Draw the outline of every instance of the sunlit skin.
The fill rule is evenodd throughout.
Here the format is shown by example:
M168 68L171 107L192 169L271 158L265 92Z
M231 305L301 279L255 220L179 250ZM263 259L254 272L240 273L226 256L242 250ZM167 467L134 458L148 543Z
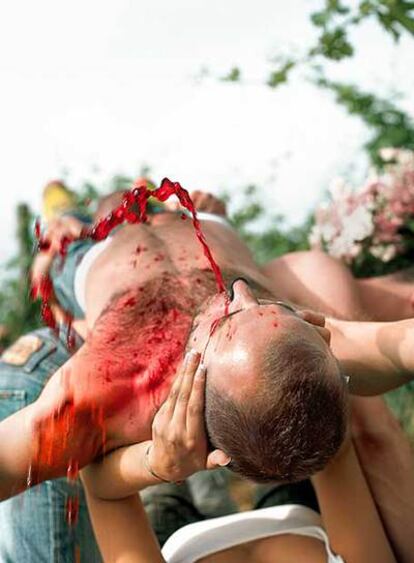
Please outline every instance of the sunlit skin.
M203 361L208 368L209 379L228 393L242 397L244 392L255 386L260 372L259 366L266 346L277 346L278 339L292 331L299 332L331 356L328 345L329 333L325 328L311 325L286 306L256 298L254 294L245 281L237 280L233 285L233 298L226 311L225 305L228 299L227 295L216 295L202 312L194 320L194 328L187 345L203 354ZM148 439L151 421L157 408L164 400L175 374L171 371L164 373L158 385L150 389L146 385L146 374L134 368L133 341L127 340L125 345L130 357L129 365L125 365L125 358L121 355L118 362L117 354L112 352L110 358L101 357L101 352L91 354L88 347L78 355L83 376L77 377L76 394L84 400L86 395L100 397L101 405L106 396L106 405L119 403L119 408L113 408L113 414L106 419L107 432L113 439L108 445L116 445L127 440ZM103 366L104 377L98 377L100 362ZM91 361L93 365L88 368L89 375L85 374L85 366ZM216 330L211 334L212 325L219 319ZM179 335L179 326L175 326L175 330ZM188 330L191 321L188 317ZM94 340L91 345L96 346Z
M330 334L326 328L311 324L303 320L299 314L287 304L277 303L273 300L257 298L246 281L239 279L232 286L233 298L228 307L228 315L223 315L223 304L226 297L219 295L214 297L208 309L195 319L195 328L190 339L190 345L202 354L204 363L208 366L208 377L210 382L230 396L241 399L256 389L263 355L272 346L277 346L280 339L291 333L299 334L329 355L334 365L335 360L329 348ZM210 326L216 318L221 318L214 331L210 337Z
M68 455L62 450L69 449L71 456L85 463L105 449L110 450L118 446L148 439L154 414L168 393L186 344L203 353L210 380L225 391L240 398L255 386L260 373L260 362L267 345L277 345L278 338L291 331L299 332L330 354L325 338L330 338L326 329L311 326L287 307L259 299L256 295L272 296L271 286L255 265L248 250L235 233L226 226L204 222L203 227L212 251L224 272L235 269L234 255L238 257L238 274L253 279L262 290L254 291L241 278L233 284L231 302L226 294L217 294L206 260L195 239L190 222L171 214L153 218L153 224L127 227L117 233L105 252L96 260L87 279L86 294L86 317L88 325L94 328L83 347L61 371L60 385L72 396L77 412L92 411L93 415L86 418L90 430L90 439L76 440L82 433L78 425L85 425L85 417L70 421L71 437L62 442L60 431L55 432L56 444L39 444L38 450L51 452L48 459L59 466L67 463ZM154 280L161 280L160 292L154 300L145 301L148 297L141 289ZM164 290L178 302L160 311ZM113 297L125 291L126 295L111 306L110 313L98 319ZM196 328L187 342L193 323L193 316L202 307L195 321ZM212 324L218 320L217 328L212 332ZM57 385L57 375L49 386ZM47 462L42 455L42 466Z
M328 360L335 361L328 347L329 333L323 326L323 318L292 310L275 302L289 298L279 288L278 277L271 278L256 264L250 251L234 230L217 222L203 222L202 226L206 239L227 283L240 277L248 280L250 288L241 280L234 284L234 296L227 309L226 294L217 295L217 288L208 263L200 248L189 220L184 220L177 214L166 213L152 218L150 224L128 226L116 232L110 243L93 264L86 279L86 323L77 326L87 340L80 350L50 378L38 400L0 422L0 499L17 493L29 484L63 475L90 462L100 454L121 446L149 439L154 414L167 395L187 346L204 352L211 382L240 399L256 385L266 341L275 346L283 334L300 334L322 348ZM412 379L412 325L408 324L345 323L330 319L329 325L332 330L332 348L341 365L345 364L355 391L370 394L385 392ZM197 326L192 333L193 319L197 314ZM332 369L332 375L340 377L338 369ZM216 330L211 331L212 321L216 321ZM398 339L398 348L391 345Z
M13 457L13 474L22 474L15 487L25 487L28 467L31 462L35 481L65 474L69 465L76 460L82 467L101 453L120 446L150 439L153 416L167 395L188 342L195 316L200 310L190 346L202 352L206 350L205 359L211 380L242 396L243 390L253 386L259 372L258 366L270 337L276 344L279 335L292 330L299 331L330 353L317 328L313 328L285 307L257 301L259 297L273 300L284 299L277 291L277 283L263 275L245 244L232 229L219 223L203 221L202 227L210 249L228 281L241 276L256 286L253 292L242 280L233 285L234 295L227 312L225 306L227 295L219 295L208 263L195 237L191 223L176 214L168 213L153 217L151 224L126 226L114 234L111 242L93 264L86 280L86 343L66 364L52 376L39 399L0 427L4 436L11 436L25 416L29 423L24 426L33 429L30 438L21 433L21 458ZM230 318L222 322L210 337L211 323L228 313ZM146 290L155 284L156 290L152 297ZM247 383L242 386L238 378Z

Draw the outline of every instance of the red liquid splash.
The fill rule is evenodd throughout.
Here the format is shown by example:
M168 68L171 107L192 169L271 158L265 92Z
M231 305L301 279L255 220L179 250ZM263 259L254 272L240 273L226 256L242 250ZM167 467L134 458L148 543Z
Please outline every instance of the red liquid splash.
M177 182L173 182L165 178L158 189L151 190L143 183L142 179L138 179L131 190L126 192L120 205L109 214L89 229L84 229L80 238L90 238L96 241L100 241L108 237L114 229L125 222L131 224L145 223L147 219L147 205L149 197L153 197L164 203L172 195L176 195L182 206L190 212L196 235L201 245L205 255L215 276L218 291L226 293L226 289L221 270L213 257L202 230L195 207L188 192ZM42 300L42 317L45 324L55 329L56 323L50 303L53 297L53 286L50 278L46 277L32 289L32 296ZM35 229L35 235L39 251L47 251L50 247L50 241L41 235L40 223L36 220ZM60 255L63 261L66 256L69 244L76 239L64 236L60 244ZM66 313L68 322L72 320L70 315Z
M66 521L69 526L74 526L77 524L79 515L79 494L74 496L68 496L66 503Z
M123 200L119 206L85 233L85 236L97 241L107 238L113 229L125 222L132 224L143 223L147 222L147 204L149 197L153 197L157 199L161 202L165 202L171 195L176 195L182 206L190 212L196 235L201 245L205 255L215 276L217 287L219 292L225 292L226 290L222 274L218 265L214 259L203 234L196 210L189 194L178 182L173 182L166 178L162 182L160 187L154 190L150 190L139 181L139 186L134 186L130 191L125 193Z
M79 440L73 433L76 428L95 428L95 433L100 434L100 438L95 435L93 441L105 448L106 435L103 410L86 405L84 409L68 401L59 411L52 414L50 418L44 421L43 431L40 427L39 437L35 459L38 473L30 476L31 484L41 480L41 467L66 464L68 479L76 479L80 460L65 459L71 443ZM85 229L80 238L90 238L96 241L104 240L116 227L126 222L130 224L145 223L147 219L147 208L148 198L153 197L164 203L171 195L176 195L182 206L190 212L195 232L215 277L217 289L221 293L227 293L221 271L213 257L205 238L193 203L188 192L177 183L164 178L160 187L155 190L150 190L139 180L132 189L124 194L121 204L108 215L89 229ZM151 354L153 348L162 344L175 348L168 353L157 357L152 374L147 380L148 391L159 388L166 373L176 369L184 344L180 339L168 337L163 333L158 335L157 342L147 342L147 346L141 349L146 355ZM53 285L49 277L44 277L32 290L32 295L42 300L42 316L45 323L52 328L56 328L56 323L51 304L54 297ZM78 498L70 496L67 503L67 521L74 524L78 516ZM39 223L35 223L35 233L40 251L47 251L50 247L50 242L42 237ZM74 336L71 330L72 316L65 312L64 321L68 329L67 343L70 350L74 344ZM74 239L66 237L61 241L60 256L65 259L69 245ZM117 398L112 396L110 408L117 412ZM226 297L224 316L228 314L229 299ZM188 321L184 318L185 324L192 325L190 316ZM131 370L139 371L133 364L131 359ZM137 247L137 254L145 249ZM119 395L118 399L123 403L125 399ZM108 380L110 383L112 375L108 373ZM210 330L212 336L216 325ZM177 327L177 318L172 326ZM125 306L136 304L127 302ZM130 397L134 395L127 390Z

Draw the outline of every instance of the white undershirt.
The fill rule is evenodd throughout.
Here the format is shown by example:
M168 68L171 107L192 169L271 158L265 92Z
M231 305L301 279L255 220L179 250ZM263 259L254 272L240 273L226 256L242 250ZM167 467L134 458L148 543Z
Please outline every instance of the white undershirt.
M168 563L193 563L204 557L225 549L258 539L284 534L295 534L315 538L324 543L327 555L326 563L344 563L343 559L331 551L327 534L321 526L321 520L319 515L309 508L298 505L281 505L207 520L188 525L180 529L169 538L162 549L163 556Z

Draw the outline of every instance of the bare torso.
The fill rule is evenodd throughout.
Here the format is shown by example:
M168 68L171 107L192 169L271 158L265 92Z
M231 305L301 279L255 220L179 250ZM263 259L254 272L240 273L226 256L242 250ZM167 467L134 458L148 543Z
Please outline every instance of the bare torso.
M190 219L183 220L181 216L174 213L165 213L152 216L150 224L126 226L114 234L112 241L94 263L86 279L86 318L88 326L95 333L102 334L99 328L102 323L105 343L102 348L110 350L109 359L104 352L106 370L111 372L122 371L116 360L119 353L119 363L131 365L128 376L123 365L124 389L133 381L128 396L134 397L129 406L124 405L114 423L117 428L122 428L122 442L128 437L133 441L150 438L150 423L156 410L164 400L184 349L194 315L207 298L217 291L210 265L196 236ZM254 261L248 248L233 229L215 221L203 221L202 229L214 258L224 273L231 272L230 276L246 276L268 291L273 289ZM171 320L160 327L158 306L167 300L163 316L172 309L180 311ZM114 305L118 295L127 295L125 303L135 302L131 307L120 304ZM152 342L158 338L149 329L149 325L164 335L163 342ZM159 369L154 366L154 360L162 357L162 373L153 374ZM106 311L112 308L113 326ZM151 388L146 385L149 377L153 377ZM94 347L94 369L96 366L96 347ZM104 310L105 322L99 319ZM123 339L121 333L128 334L127 340ZM143 370L139 369L144 354ZM96 342L97 338L93 333L92 342ZM145 343L142 337L145 333Z
M50 414L42 415L37 450L39 454L39 464L44 470L54 464L53 475L59 474L71 458L84 465L104 450L108 451L116 447L150 439L153 416L166 397L184 352L196 312L217 289L210 265L195 234L191 221L171 212L153 216L150 224L125 226L114 234L111 242L93 264L86 278L86 319L89 331L84 345L48 384L43 397L46 402L60 395L65 397L65 404ZM217 263L228 278L246 276L266 293L274 293L274 289L255 263L249 249L231 227L212 221L203 221L202 227L206 240Z
M168 273L178 276L184 281L189 271L210 271L210 266L196 237L193 225L190 219L183 220L178 213L163 213L152 216L149 224L141 225L125 226L113 236L112 242L93 264L86 281L86 316L89 329L93 326L96 320L115 295L137 286L143 286L149 281ZM202 229L215 260L223 271L237 272L241 276L245 275L270 291L275 292L276 288L270 279L262 274L247 246L233 229L215 221L202 221Z

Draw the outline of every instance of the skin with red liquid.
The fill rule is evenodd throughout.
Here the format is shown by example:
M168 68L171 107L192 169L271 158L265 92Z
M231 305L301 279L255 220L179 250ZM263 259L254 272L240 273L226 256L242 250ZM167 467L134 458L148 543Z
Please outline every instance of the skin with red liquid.
M121 296L96 324L95 329L85 345L73 358L70 369L66 370L59 385L64 401L39 419L34 436L35 450L32 462L33 482L38 482L51 475L60 474L75 463L81 467L105 451L127 443L132 443L150 438L150 429L147 424L166 397L183 355L193 320L193 310L205 296L202 291L196 302L191 294L191 289L174 276L166 275L143 288L142 292L135 290Z
M114 229L125 222L132 224L147 222L147 202L151 196L164 203L171 195L176 195L182 206L191 213L195 233L201 245L205 255L215 276L218 292L226 292L222 273L217 263L214 259L201 228L194 205L188 192L177 182L172 182L166 177L162 182L160 187L155 190L151 190L139 179L134 187L125 193L121 204L108 215L102 219L90 229L84 229L80 238L91 238L97 241L107 238ZM52 291L40 291L36 294L42 301L42 316L44 323L53 328L57 327L50 304L53 289L51 280L45 277L44 283L50 287ZM35 235L38 240L38 250L47 250L50 245L49 241L42 237L39 220L35 222ZM69 245L74 239L66 236L61 240L60 255L64 261ZM154 261L163 260L162 255L158 255ZM137 247L137 254L142 250Z
M91 321L89 334L85 344L64 369L65 377L54 377L51 383L59 388L49 392L50 402L38 418L34 437L33 482L64 474L74 458L82 466L100 454L120 445L150 439L152 417L166 396L183 355L195 312L216 291L223 292L225 287L222 274L209 249L187 192L177 185L165 179L159 189L152 193L142 186L125 194L121 203L111 214L100 221L86 234L96 240L101 240L109 235L115 227L126 221L132 223L147 222L146 205L149 195L158 197L162 202L175 193L184 207L193 212L193 223L205 257L214 275L214 280L196 255L189 229L177 216L180 228L152 231L143 225L133 229L127 226L115 234L107 252L107 270L95 266L96 278L91 271L89 277L94 299L98 299L95 317ZM211 320L227 315L229 303L228 299L221 299L222 307ZM174 251L183 257L188 256L182 269L175 265L172 258ZM242 258L252 261L244 248L235 252L238 264ZM220 228L225 230L227 245L229 237L236 246L241 244L225 226ZM140 253L137 271L131 268L131 255L137 256L138 246ZM217 238L215 249L223 249L221 233ZM174 216L165 214L160 220L174 220ZM60 403L53 398L60 393L65 398ZM183 242L176 243L177 232ZM167 240L160 238L162 231ZM138 286L137 281L142 279L143 283ZM47 299L47 291L41 294Z
M153 197L164 203L171 195L177 195L181 205L191 213L195 233L202 247L204 253L216 278L217 288L220 293L226 291L222 273L217 263L214 259L201 228L194 205L188 192L177 182L172 182L166 177L162 182L160 187L152 191L145 186L134 187L131 191L125 193L122 203L109 215L96 224L86 235L95 240L102 240L108 236L114 228L121 224L125 221L129 223L145 223L148 219L146 210L148 198ZM132 210L132 208L138 209L138 213Z

